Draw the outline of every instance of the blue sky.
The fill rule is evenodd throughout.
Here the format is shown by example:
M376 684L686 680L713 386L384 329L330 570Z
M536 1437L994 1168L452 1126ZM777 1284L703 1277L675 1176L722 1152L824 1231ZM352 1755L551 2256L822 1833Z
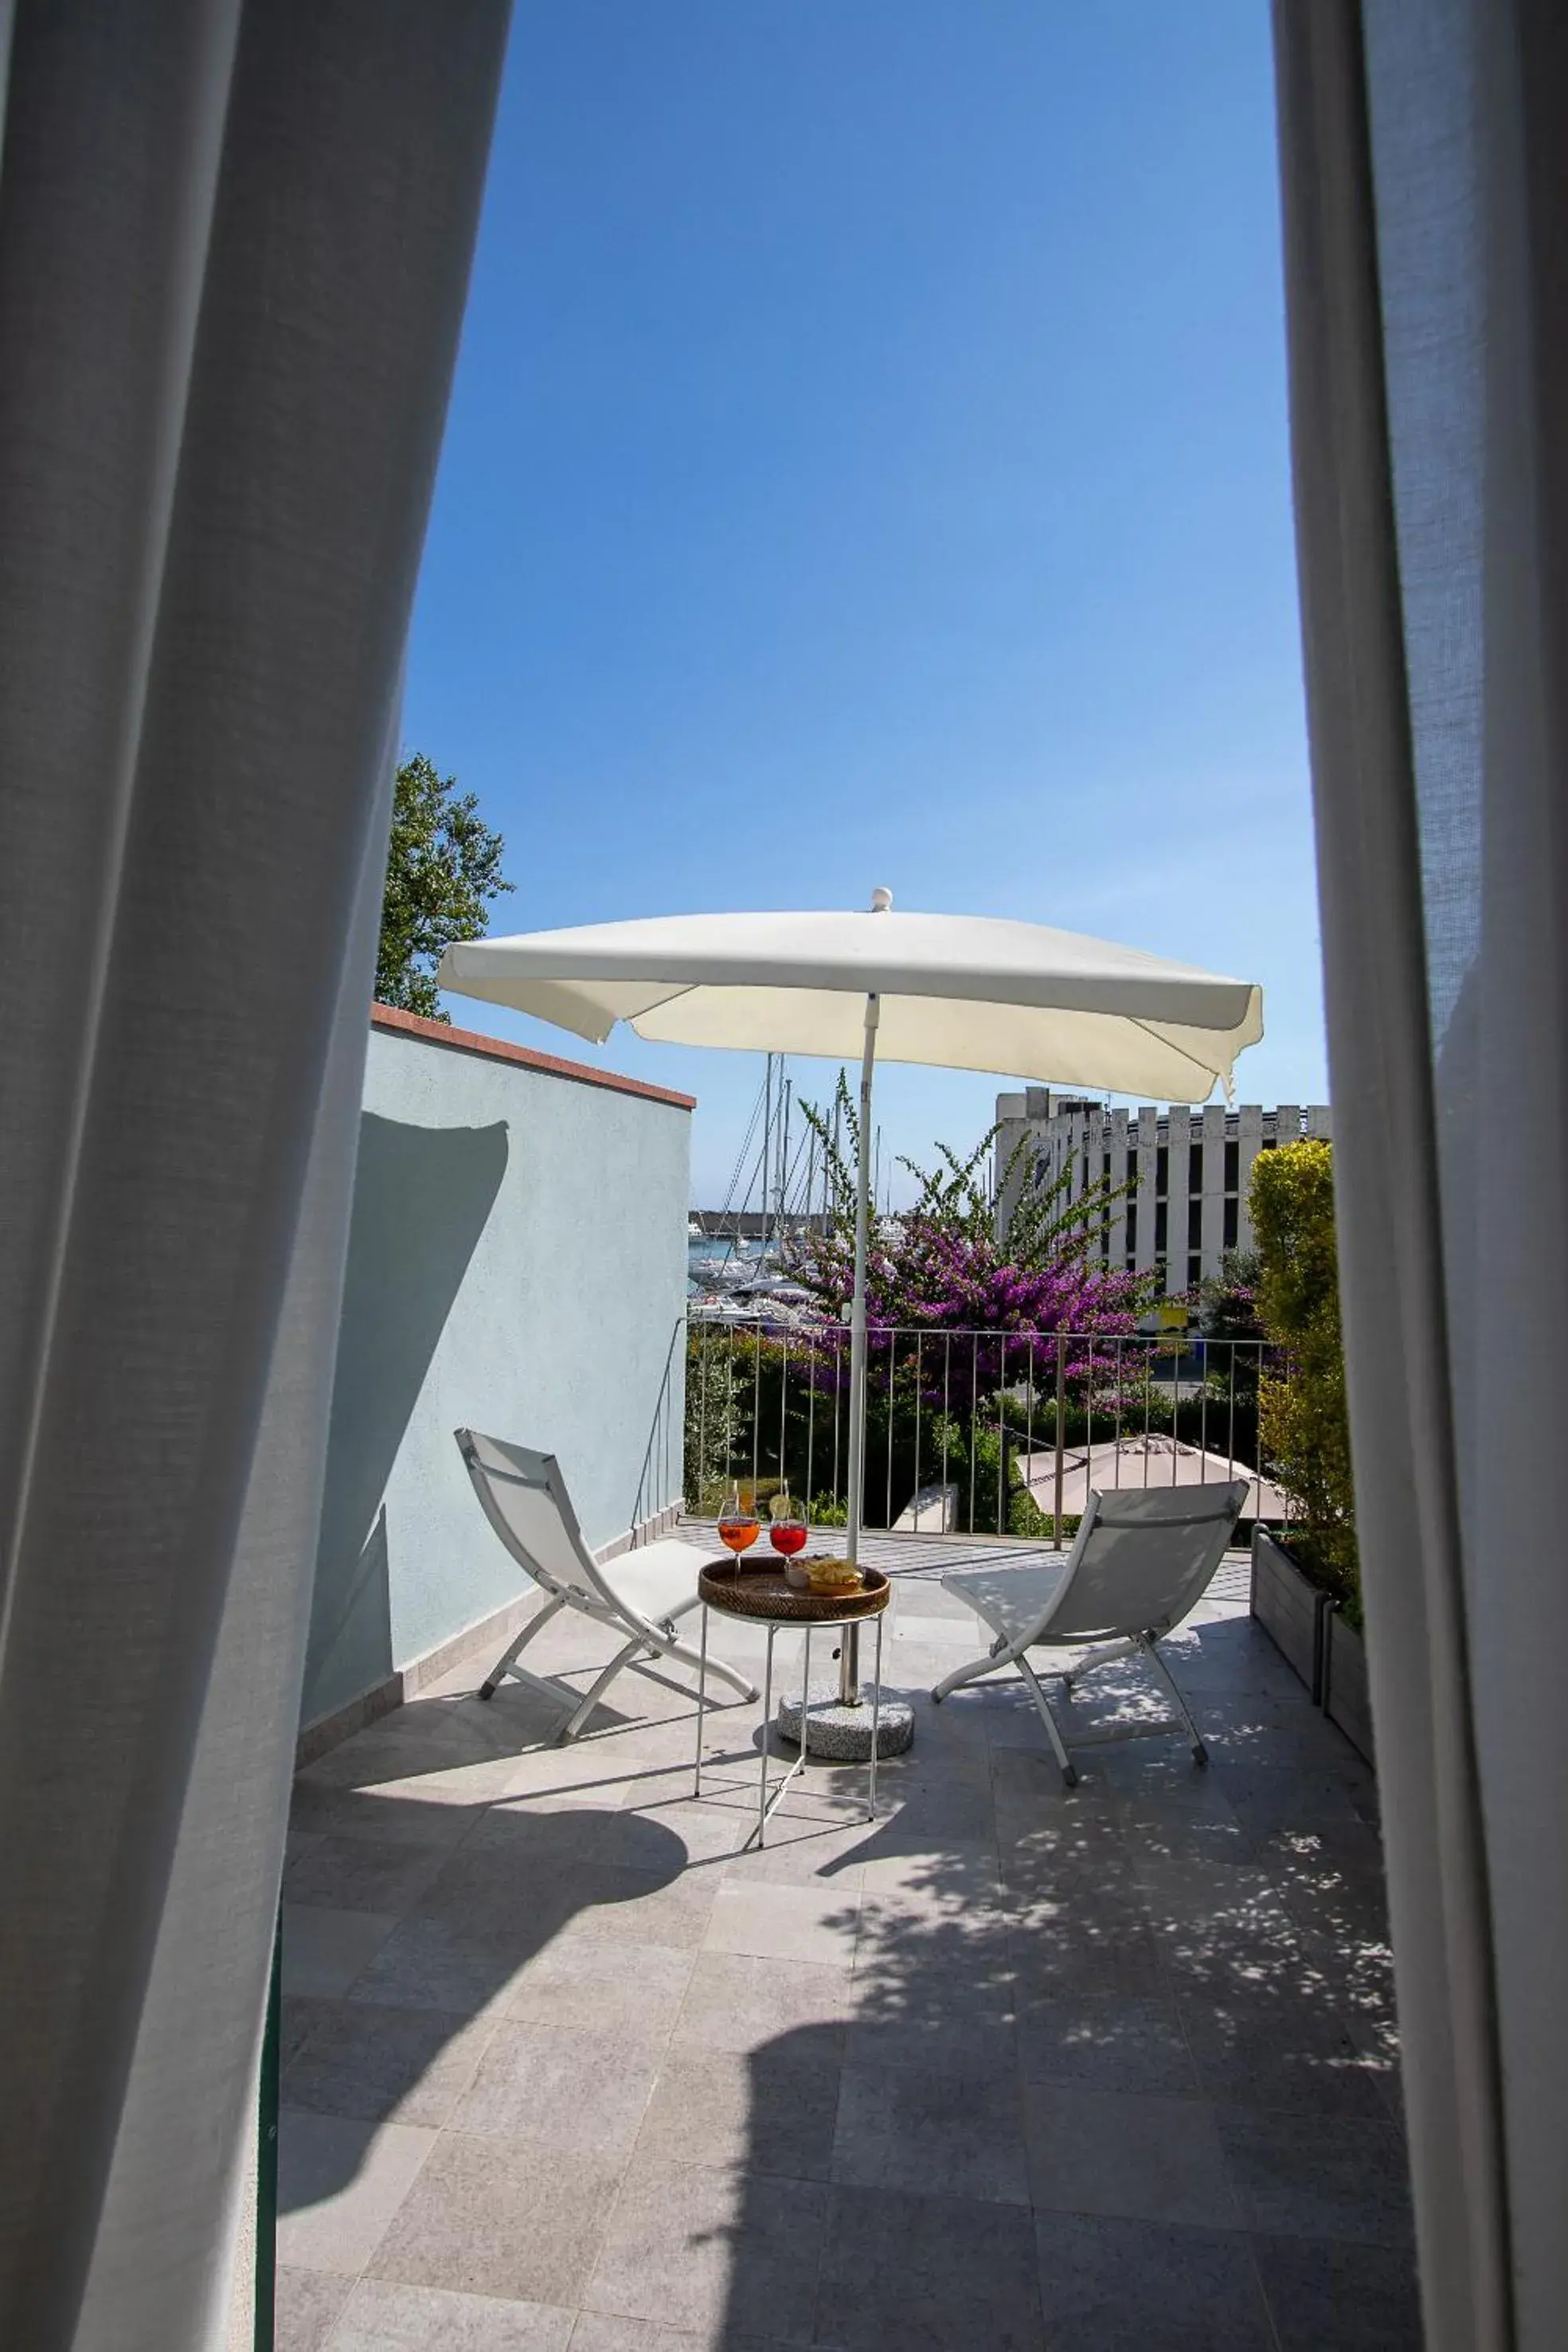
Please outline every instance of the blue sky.
M403 738L475 790L508 842L501 930L691 908L862 904L884 882L901 905L1010 915L1088 930L1261 982L1270 1034L1238 1071L1245 1099L1322 1099L1325 1079L1286 442L1282 308L1267 9L1250 0L519 0L462 352L411 643ZM650 1046L622 1032L598 1055L534 1023L451 999L455 1018L695 1092L695 1192L722 1194L761 1069L748 1058ZM886 1157L983 1131L998 1081L887 1067L878 1083ZM791 1071L806 1093L826 1094L832 1073L807 1063Z

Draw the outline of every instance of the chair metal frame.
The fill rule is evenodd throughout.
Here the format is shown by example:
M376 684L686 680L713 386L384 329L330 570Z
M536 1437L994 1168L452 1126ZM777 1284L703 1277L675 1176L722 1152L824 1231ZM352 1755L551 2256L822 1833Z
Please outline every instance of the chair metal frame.
M576 1740L620 1674L630 1669L695 1697L685 1685L659 1673L650 1662L656 1657L671 1659L704 1674L704 1657L678 1637L677 1623L701 1605L696 1580L706 1557L694 1546L669 1537L632 1547L605 1562L598 1561L586 1544L559 1462L555 1456L460 1428L454 1433L480 1506L507 1553L545 1596L545 1606L529 1619L490 1669L477 1695L487 1701L508 1677L567 1706L570 1714L555 1737L559 1745ZM563 1609L570 1608L628 1637L584 1695L555 1677L538 1675L517 1663L521 1653ZM580 1583L556 1576L528 1551L490 1491L494 1483L512 1483L547 1496L580 1573ZM691 1597L654 1619L616 1587L614 1570L617 1558L646 1566L655 1555L663 1565L678 1554L691 1564ZM709 1654L705 1675L729 1684L742 1702L757 1698L757 1688L742 1673ZM480 1444L505 1457L505 1469L479 1457Z
M933 1703L940 1704L956 1690L1014 1665L1029 1686L1065 1784L1073 1788L1079 1779L1068 1750L1181 1729L1200 1766L1208 1760L1203 1738L1157 1645L1187 1617L1214 1576L1249 1493L1247 1481L1221 1485L1092 1492L1071 1553L1042 1604L1022 1622L1005 1608L1006 1573L962 1570L943 1578L944 1589L961 1599L997 1632L988 1654L956 1669L932 1689ZM1147 1622L1072 1623L1077 1588L1086 1582L1097 1536L1143 1536L1151 1548L1174 1532L1212 1522L1211 1539L1173 1580ZM1085 1653L1069 1665L1043 1669L1047 1679L1061 1678L1065 1696L1086 1674L1132 1654L1145 1657L1175 1711L1171 1716L1072 1732L1070 1744L1027 1653L1051 1648Z

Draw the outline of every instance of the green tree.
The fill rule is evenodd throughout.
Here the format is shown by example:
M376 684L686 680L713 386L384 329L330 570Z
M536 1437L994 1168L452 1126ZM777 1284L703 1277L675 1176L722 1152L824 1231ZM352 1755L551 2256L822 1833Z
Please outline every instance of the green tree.
M378 1001L436 1020L450 1018L439 1007L434 971L444 948L451 942L484 935L489 902L515 887L500 875L504 839L480 818L476 794L459 793L455 777L442 778L429 758L418 753L402 761L396 773L394 808L378 953L375 992Z

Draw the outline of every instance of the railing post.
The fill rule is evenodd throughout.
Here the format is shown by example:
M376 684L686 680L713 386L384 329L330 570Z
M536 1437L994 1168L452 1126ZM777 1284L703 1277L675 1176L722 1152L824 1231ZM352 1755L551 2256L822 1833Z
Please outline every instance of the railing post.
M754 1507L760 1475L760 1430L762 1412L761 1384L761 1360L762 1327L759 1321L753 1325L754 1387L752 1408L752 1441L751 1484L752 1502Z
M835 1505L839 1497L841 1446L841 1420L843 1397L842 1325L834 1329L832 1345L833 1360L833 1451L831 1493Z
M920 1532L920 1515L918 1500L921 1491L921 1437L923 1372L923 1333L916 1331L916 1359L915 1382L915 1402L914 1493L915 1498L915 1532Z
M1115 1475L1115 1486L1119 1490L1121 1484L1122 1458L1122 1433L1124 1402L1124 1343L1122 1336L1118 1334L1116 1341L1115 1385L1115 1413L1113 1428Z
M1007 1487L1007 1431L1005 1412L1006 1403L1006 1333L1000 1339L998 1394L998 1532L999 1538L1007 1533L1005 1507Z
M1058 1549L1061 1549L1064 1486L1064 1393L1066 1361L1066 1334L1059 1333L1056 1338L1056 1376L1053 1518L1053 1545Z
M676 1319L669 1345L632 1512L633 1540L645 1523L654 1517L669 1499L660 1475L662 1433L668 1429L674 1370L677 1350L688 1328L685 1313ZM685 1485L683 1456L683 1496Z
M970 1423L968 1436L969 1470L969 1507L968 1531L972 1536L976 1531L976 1511L977 1461L978 1375L977 1362L978 1334L971 1333L970 1410Z
M894 1520L891 1507L893 1495L894 1427L896 1416L895 1381L895 1361L898 1333L895 1328L888 1331L888 1394L887 1415L886 1475L883 1528L890 1531Z
M814 1488L814 1423L819 1360L815 1344L808 1339L808 1427L807 1431L805 1491L802 1500L809 1513Z

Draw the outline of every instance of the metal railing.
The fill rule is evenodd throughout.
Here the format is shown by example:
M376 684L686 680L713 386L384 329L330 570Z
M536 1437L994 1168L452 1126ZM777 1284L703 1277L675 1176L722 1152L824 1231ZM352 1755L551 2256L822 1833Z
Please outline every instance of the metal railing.
M684 1317L674 1323L665 1355L658 1393L640 1472L629 1524L634 1535L658 1528L683 1491L684 1480L681 1375L687 1327Z
M1284 1517L1284 1497L1257 1465L1260 1382L1289 1377L1279 1353L1263 1341L1121 1332L1030 1332L873 1326L868 1337L867 1429L862 1526L894 1532L1024 1536L1061 1543L1093 1489L1248 1478L1247 1519ZM687 1511L711 1517L731 1484L747 1484L762 1497L787 1480L819 1527L843 1523L847 1498L849 1331L841 1326L706 1316L690 1320L685 1331L684 1486Z

